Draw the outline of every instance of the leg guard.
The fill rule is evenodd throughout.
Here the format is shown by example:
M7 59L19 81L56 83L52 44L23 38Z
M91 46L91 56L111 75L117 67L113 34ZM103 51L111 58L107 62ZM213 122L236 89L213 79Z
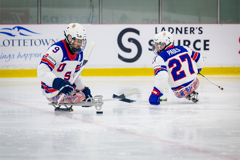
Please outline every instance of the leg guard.
M197 89L199 85L199 81L197 77L193 82L186 87L183 88L178 90L174 91L175 96L177 96L179 98L187 97L189 95Z
M77 103L82 101L86 98L85 97L84 93L80 92L82 91L78 92L74 91L74 93L72 95L65 97L61 100L61 103ZM53 102L57 102L61 95L62 94L55 96L51 98L46 98L49 100L47 101Z

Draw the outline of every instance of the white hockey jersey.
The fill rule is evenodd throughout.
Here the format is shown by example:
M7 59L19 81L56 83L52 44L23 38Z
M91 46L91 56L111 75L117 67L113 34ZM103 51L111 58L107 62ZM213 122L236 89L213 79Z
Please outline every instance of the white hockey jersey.
M181 46L171 46L161 52L158 56L154 57L153 61L153 65L155 77L155 87L157 87L163 94L165 86L165 85L167 81L172 90L178 90L187 86L194 80L195 80L199 69L203 67L203 59L200 53L198 52L193 51L187 47Z
M38 77L41 81L41 87L43 91L43 94L50 98L57 95L59 91L55 89L54 90L52 86L55 78L61 78L67 81L71 82L75 75L80 69L82 64L83 56L83 52L81 51L80 53L72 55L68 49L66 42L62 40L50 46L46 53L41 60L41 61L38 67L37 72ZM83 89L84 85L82 80L80 76L79 77L75 82L77 89Z

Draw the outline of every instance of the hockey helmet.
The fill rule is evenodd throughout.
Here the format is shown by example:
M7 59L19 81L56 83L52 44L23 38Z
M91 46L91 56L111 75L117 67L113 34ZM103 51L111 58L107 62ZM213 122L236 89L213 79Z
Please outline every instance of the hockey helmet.
M170 32L164 31L157 33L154 37L153 39L154 43L153 50L156 55L157 52L157 54L159 53L165 49L166 48L173 45L174 40L173 36ZM157 43L159 47L160 51L160 52L158 52L155 48L155 43ZM164 44L166 45L165 48L164 48L161 50L160 46L162 45L160 44Z
M77 23L70 23L66 28L64 32L65 38L66 36L67 43L68 43L70 48L72 52L73 53L77 53L75 52L79 53L79 52L84 50L86 46L87 41L86 38L87 38L86 29L81 25ZM82 45L80 48L74 48L72 45L72 43L77 39L83 40ZM70 36L72 37L72 41L70 43L68 37Z

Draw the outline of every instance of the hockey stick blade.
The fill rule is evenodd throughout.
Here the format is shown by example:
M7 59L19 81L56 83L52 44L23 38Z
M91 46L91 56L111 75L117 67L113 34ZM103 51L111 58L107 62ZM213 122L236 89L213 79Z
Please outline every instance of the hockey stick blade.
M135 100L127 99L128 98L124 98L119 100L120 101L130 103L137 102Z
M113 98L124 99L129 96L136 94L140 92L138 88L135 88L131 90L126 92L127 93L122 94L119 96L115 94L113 94Z
M123 94L119 96L115 94L113 94L113 98L123 99L126 98L124 94Z
M90 44L84 57L83 63L81 67L79 72L78 72L77 76L75 76L71 83L72 85L76 80L79 76L80 76L82 72L85 67L86 63L87 63L89 58L96 43L97 42L92 41ZM61 96L55 104L58 105L61 101L65 95L63 93Z

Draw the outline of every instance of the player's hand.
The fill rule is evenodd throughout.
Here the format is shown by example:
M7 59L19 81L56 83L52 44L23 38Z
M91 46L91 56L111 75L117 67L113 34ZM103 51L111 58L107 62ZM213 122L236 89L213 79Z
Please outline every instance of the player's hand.
M64 93L66 95L71 95L71 93L72 93L74 89L72 85L67 81L63 82L65 85L60 89L60 93ZM66 83L67 82L69 83Z
M59 90L60 92L58 93L63 93L67 95L70 95L74 89L74 86L70 84L71 83L60 78L55 78L53 82L53 88Z
M90 89L87 87L85 87L82 91L85 95L85 100L92 97ZM81 106L84 107L90 107L88 106Z
M91 98L92 97L90 89L87 87L85 87L82 91L85 95L86 99L85 97L85 101L87 98Z
M153 105L159 105L160 103L160 97L164 94L160 93L160 92L155 86L149 98L149 103Z

